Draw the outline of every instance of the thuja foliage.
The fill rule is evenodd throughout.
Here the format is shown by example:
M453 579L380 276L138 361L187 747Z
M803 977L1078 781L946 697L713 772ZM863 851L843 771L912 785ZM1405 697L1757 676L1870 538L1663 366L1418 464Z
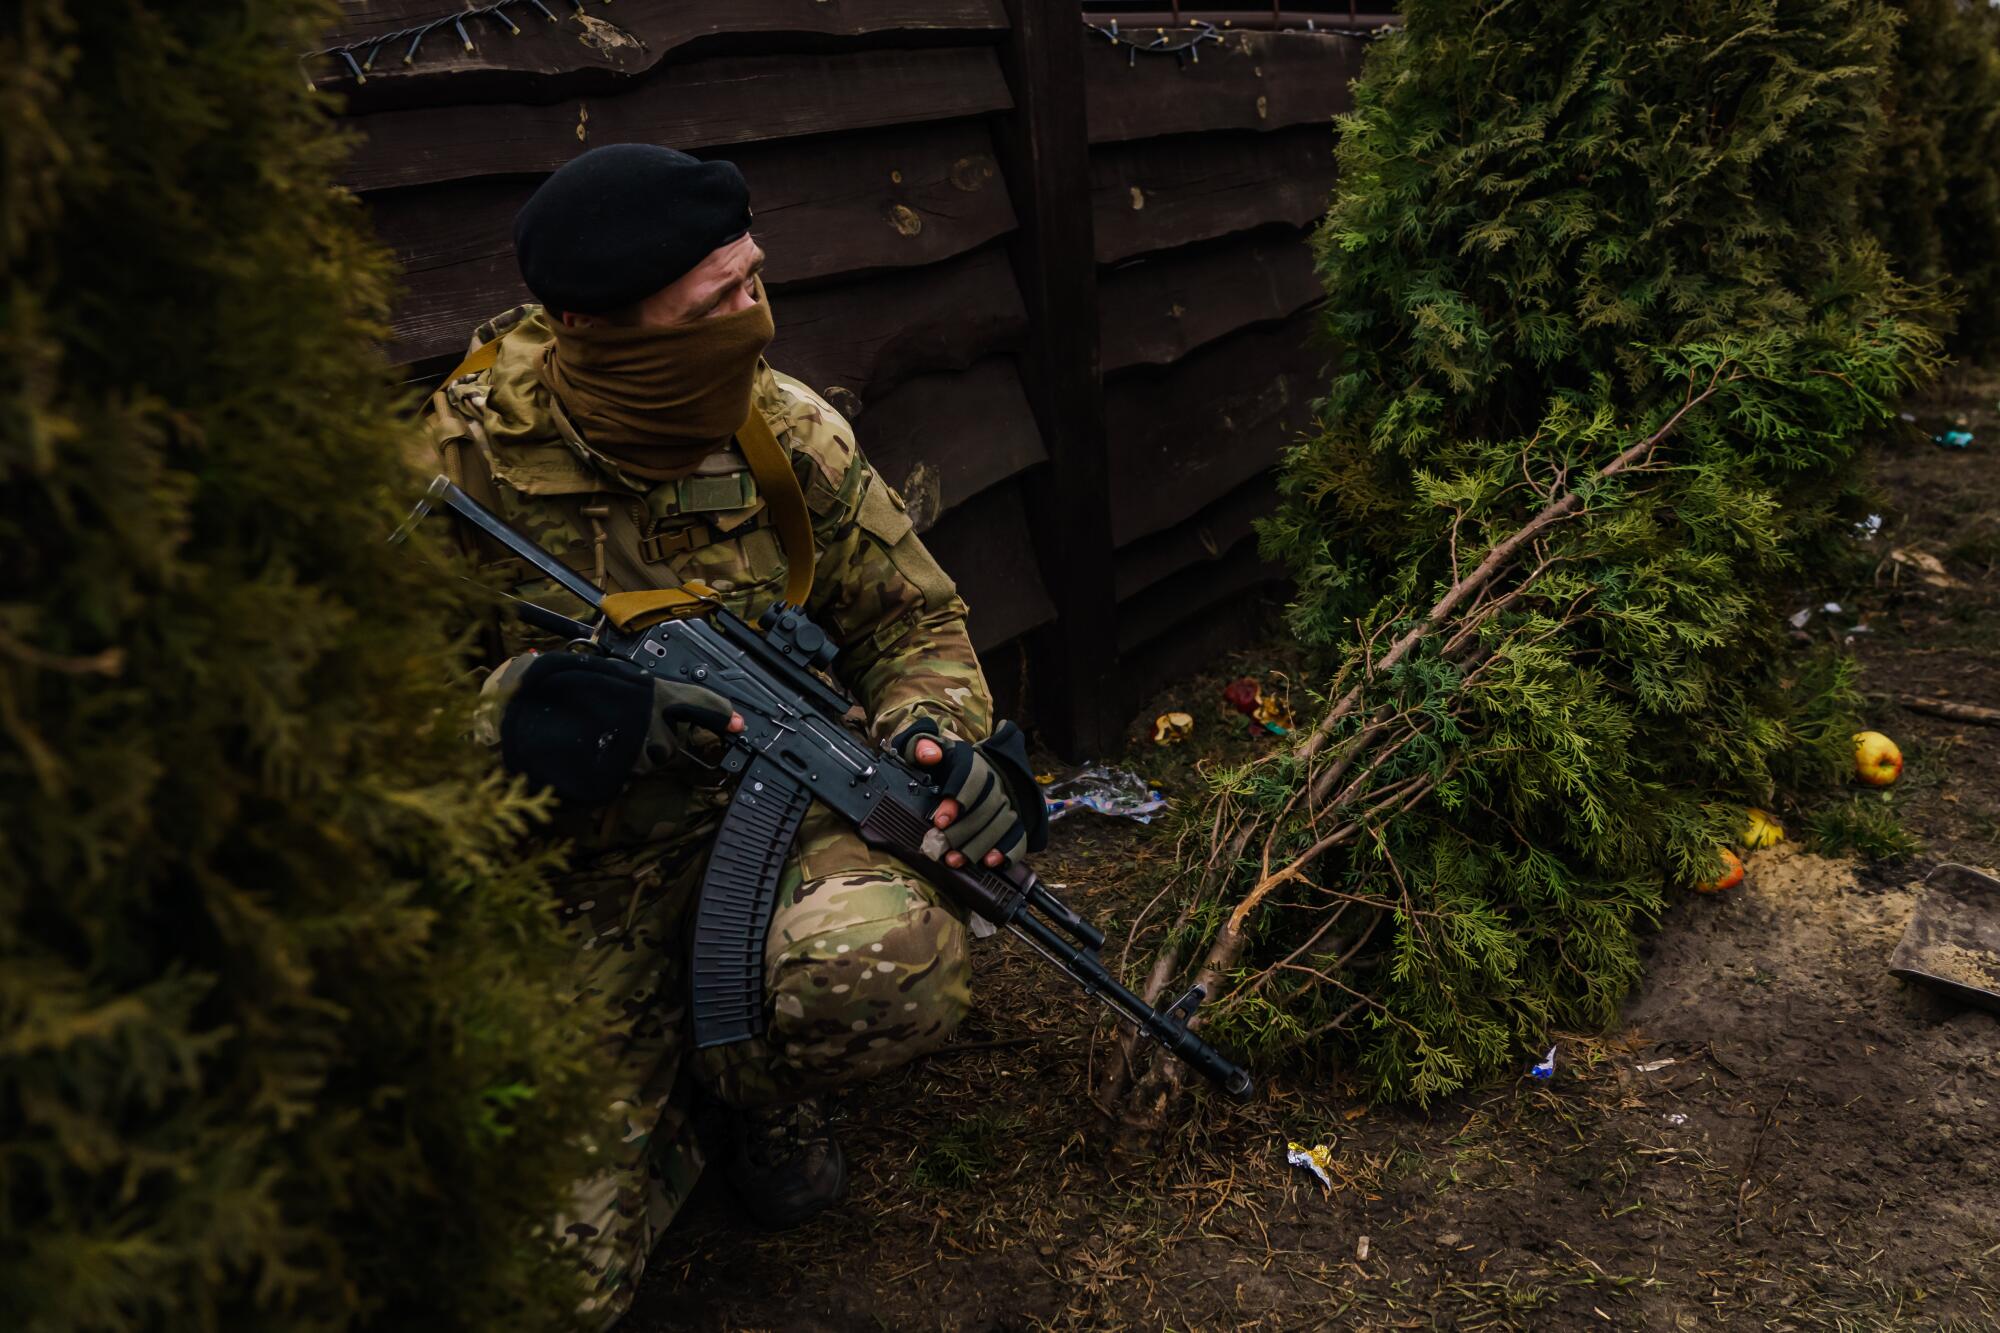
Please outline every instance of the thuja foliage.
M1988 360L2000 347L2000 14L1988 0L1897 0L1901 18L1885 96L1887 131L1881 156L1865 191L1870 223L1901 275L1913 283L1936 284L1953 298L1951 351L1973 360Z
M0 1323L19 1331L557 1327L576 1299L543 1234L601 1103L540 884L546 866L511 852L537 805L486 774L467 741L450 624L466 621L434 547L385 543L412 490L395 460L400 403L374 353L388 271L331 178L341 148L292 57L328 24L330 6L286 0L25 0L0 21L0 245L6 257L0 345L0 1017Z
M1535 4L1413 0L1403 30L1376 43L1339 136L1340 186L1316 241L1339 366L1312 433L1283 462L1284 505L1263 538L1299 581L1290 627L1326 656L1328 720L1291 752L1221 779L1210 828L1256 827L1198 901L1182 934L1226 933L1233 912L1250 938L1213 1023L1264 1052L1346 1050L1380 1095L1431 1097L1509 1067L1555 1030L1603 1027L1638 974L1635 934L1671 888L1710 874L1746 803L1838 767L1852 694L1843 667L1787 656L1777 589L1841 534L1861 435L1933 361L1932 310L1893 277L1855 204L1878 138L1893 17L1876 0L1572 0Z

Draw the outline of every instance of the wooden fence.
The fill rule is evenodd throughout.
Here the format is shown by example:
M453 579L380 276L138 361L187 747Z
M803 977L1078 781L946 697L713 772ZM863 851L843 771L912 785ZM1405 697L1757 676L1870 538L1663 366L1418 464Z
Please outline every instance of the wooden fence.
M343 0L344 23L307 67L322 86L344 93L359 143L346 172L407 271L389 354L417 375L438 374L461 354L472 325L526 298L510 251L510 217L546 173L591 145L645 140L736 161L749 181L778 330L770 360L817 387L854 419L867 455L907 498L919 527L972 606L972 632L1005 705L1027 711L1056 748L1081 754L1106 747L1147 692L1243 632L1242 608L1277 575L1257 560L1249 523L1272 504L1269 468L1319 390L1326 353L1311 337L1317 288L1304 238L1333 185L1331 117L1344 108L1374 18L1288 16L1264 30L1109 27L1110 17L1053 0L518 0L451 13L453 0ZM1188 54L1139 50L1201 38Z

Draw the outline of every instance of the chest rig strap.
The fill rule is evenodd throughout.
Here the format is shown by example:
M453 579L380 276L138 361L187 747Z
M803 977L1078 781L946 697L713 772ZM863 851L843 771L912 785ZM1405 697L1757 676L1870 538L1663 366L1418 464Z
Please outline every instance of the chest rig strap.
M816 550L810 516L802 490L784 449L779 445L762 413L753 406L744 425L735 434L775 526L787 567L784 601L803 608L813 585Z

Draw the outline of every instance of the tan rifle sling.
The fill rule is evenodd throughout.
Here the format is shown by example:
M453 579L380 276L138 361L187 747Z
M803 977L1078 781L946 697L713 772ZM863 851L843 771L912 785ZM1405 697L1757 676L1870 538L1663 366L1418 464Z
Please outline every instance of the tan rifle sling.
M762 413L753 406L747 420L735 435L773 520L788 569L784 601L803 608L813 585L816 550L810 514L801 487L786 451L777 441Z

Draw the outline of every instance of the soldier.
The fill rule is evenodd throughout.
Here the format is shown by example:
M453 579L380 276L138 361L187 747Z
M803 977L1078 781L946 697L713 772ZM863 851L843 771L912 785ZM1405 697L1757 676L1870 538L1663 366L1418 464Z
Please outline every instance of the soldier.
M509 311L473 333L473 353L430 402L426 456L600 587L629 592L702 581L747 620L790 591L842 647L834 669L859 702L871 734L919 764L943 766L952 800L936 816L954 865L971 856L997 866L1045 839L1046 823L1017 729L992 726L990 695L965 630L965 605L914 532L901 499L861 456L851 426L813 390L761 360L774 331L743 179L735 167L645 145L593 149L552 174L517 215L513 236L524 281L539 303ZM577 842L560 907L579 939L580 992L606 1000L617 1018L603 1038L618 1063L623 1141L603 1172L580 1184L559 1229L593 1280L586 1322L605 1326L623 1314L652 1247L702 1168L691 1116L700 1102L727 1108L724 1170L751 1215L770 1227L800 1224L841 1196L846 1163L827 1128L818 1094L903 1064L944 1042L970 1006L966 922L911 868L871 850L822 806L809 811L784 875L767 943L767 1033L751 1042L695 1053L685 1032L684 923L727 793L701 756L707 733L741 727L722 698L698 686L658 683L627 665L513 638L482 688L478 731L512 769L557 792L563 829ZM515 595L562 606L553 586L516 562Z

